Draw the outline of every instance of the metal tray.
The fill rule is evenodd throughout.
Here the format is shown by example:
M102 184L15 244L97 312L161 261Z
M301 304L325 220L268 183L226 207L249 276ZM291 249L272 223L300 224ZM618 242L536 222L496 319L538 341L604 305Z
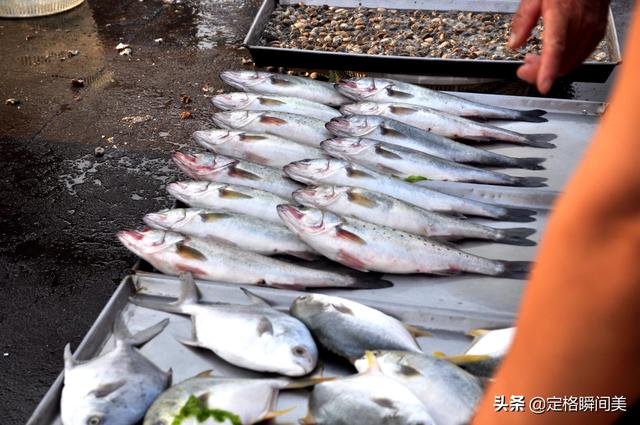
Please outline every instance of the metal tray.
M257 66L278 66L297 68L344 70L398 74L443 75L450 77L470 77L512 79L516 79L516 70L524 61L505 60L467 59L449 59L374 55L278 48L258 45L259 40L270 17L277 4L296 4L299 0L264 0L249 30L244 42ZM517 10L518 0L398 0L392 3L395 9L412 9L512 13ZM621 54L613 17L610 11L606 38L611 58L609 62L586 62L565 78L570 81L605 82L610 74L621 61ZM309 5L326 5L340 7L391 7L387 0L311 0L304 2Z
M423 326L433 331L434 337L420 339L420 343L426 352L441 351L448 353L462 352L470 340L463 334L470 329L481 327L504 327L513 323L524 286L524 281L466 275L453 277L408 276L390 276L395 285L387 289L346 291L337 289L317 291L358 301L391 314L411 324ZM132 331L139 330L169 316L172 322L163 333L143 347L142 351L162 368L174 370L174 382L178 382L203 370L210 369L223 376L256 376L251 372L230 366L212 354L184 347L174 337L189 337L191 327L188 318L140 308L129 303L128 298L135 294L165 297L177 297L180 285L175 277L139 271L125 278L79 346L74 352L79 360L86 360L111 347L111 326L114 317L124 311L127 322ZM546 156L545 171L509 170L509 173L520 175L540 175L549 177L549 190L561 190L581 157L605 107L603 103L463 93L459 95L485 103L518 108L540 108L548 111L548 123L498 123L503 126L523 132L558 133L557 149L540 149L502 145L496 145L490 149L514 156ZM532 260L537 248L473 242L464 244L465 250L492 258L502 258L512 260ZM63 379L60 375L32 415L28 425L59 424L59 400ZM197 281L204 302L248 303L246 298L236 285ZM283 409L295 406L297 410L277 419L276 424L292 424L306 413L306 391L283 392L277 407ZM272 302L278 308L287 309L292 299L303 292L262 287L251 287L252 291ZM327 362L325 376L349 373L349 367L343 363ZM525 224L539 231L532 237L538 240L546 222L548 212L542 211L535 222ZM514 223L490 222L495 226L510 226ZM64 362L60 352L60 366Z

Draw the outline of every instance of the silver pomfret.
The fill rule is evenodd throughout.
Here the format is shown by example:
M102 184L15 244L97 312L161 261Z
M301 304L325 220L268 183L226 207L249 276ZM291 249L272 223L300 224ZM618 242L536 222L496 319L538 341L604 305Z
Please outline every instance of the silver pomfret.
M167 319L134 335L130 334L125 325L122 316L118 316L114 324L115 347L110 351L100 356L85 362L76 361L72 356L69 344L65 347L65 364L64 383L61 399L61 417L63 425L132 425L137 424L153 401L171 382L171 372L164 372L138 351L134 346L141 345L153 338L163 330L168 323Z

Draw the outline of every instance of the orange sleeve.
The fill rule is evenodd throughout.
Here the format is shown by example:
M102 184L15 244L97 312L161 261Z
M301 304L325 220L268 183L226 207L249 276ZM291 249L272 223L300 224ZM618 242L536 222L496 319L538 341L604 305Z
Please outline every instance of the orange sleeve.
M528 402L532 397L571 396L626 396L628 409L640 398L640 14L636 12L627 45L624 60L610 105L584 158L553 211L522 303L513 345L479 407L472 425L569 424L591 425L613 423L621 413L545 413L537 416L526 408L524 413L495 411L494 402L496 396L504 396L508 402L511 395L523 395Z

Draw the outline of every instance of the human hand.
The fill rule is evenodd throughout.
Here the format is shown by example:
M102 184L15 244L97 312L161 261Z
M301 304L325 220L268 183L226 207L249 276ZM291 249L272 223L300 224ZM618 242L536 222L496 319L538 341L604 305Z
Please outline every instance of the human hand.
M541 55L527 55L525 62L517 71L518 77L532 84L536 84L539 91L543 94L548 93L557 78L568 73L583 62L591 53L604 36L607 22L609 0L521 0L518 11L513 19L509 47L518 48L524 44L541 15L544 22L544 35Z

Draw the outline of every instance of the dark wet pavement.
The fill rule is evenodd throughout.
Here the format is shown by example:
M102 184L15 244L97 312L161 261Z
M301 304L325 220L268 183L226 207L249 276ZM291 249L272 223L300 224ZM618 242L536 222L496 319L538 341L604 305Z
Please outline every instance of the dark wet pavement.
M177 148L189 145L191 132L207 126L212 112L207 96L224 87L217 76L224 69L241 67L245 53L238 48L261 1L169 0L89 0L80 7L62 15L31 20L0 20L0 193L4 194L0 212L0 406L3 425L23 424L62 368L62 350L67 341L76 347L136 258L120 245L113 235L120 229L141 225L141 214L171 205L163 186L177 177L177 171L169 162L169 154ZM603 100L609 86L580 86L575 91L589 99ZM623 33L627 21L631 0L613 3ZM120 56L115 46L120 43L131 45L131 56ZM72 87L72 79L84 79L84 87ZM4 99L17 98L19 105L6 105ZM181 120L180 112L191 112L191 119ZM104 148L104 156L96 157L95 148ZM180 102L183 95L189 96L191 103Z

